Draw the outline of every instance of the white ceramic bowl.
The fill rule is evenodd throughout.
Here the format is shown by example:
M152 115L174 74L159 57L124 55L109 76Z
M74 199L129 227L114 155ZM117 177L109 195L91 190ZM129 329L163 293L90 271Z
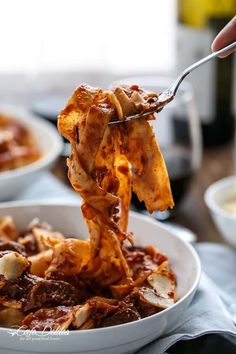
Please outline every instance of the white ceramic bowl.
M225 202L229 201L231 198L236 197L236 176L229 176L218 181L214 183L206 190L205 195L205 201L210 211L212 217L217 227L226 241L233 246L236 247L236 216L225 210L222 206Z
M17 334L11 336L8 329L0 328L0 354L19 353L45 353L110 354L133 353L141 347L157 338L167 331L169 331L178 325L178 321L181 316L186 310L196 291L200 276L200 263L197 255L192 246L182 240L166 227L162 224L148 217L135 213L130 213L130 218L129 229L134 232L137 245L156 245L159 249L167 254L169 258L174 271L177 276L179 301L171 307L159 313L141 320L125 324L112 327L98 329L78 331L72 331L63 336L54 336L50 335L42 337L42 332L28 334L29 341L27 338L27 334L21 331ZM5 203L0 206L0 215L12 214L19 228L23 228L36 216L48 222L56 229L62 231L65 235L83 238L87 237L87 230L81 214L80 208L78 204L71 204L29 203L25 204L19 203Z
M8 114L21 122L31 131L37 142L43 156L38 160L28 165L8 171L0 172L0 201L8 200L14 197L18 193L32 182L35 178L36 174L41 171L46 169L50 169L62 150L62 140L54 126L45 120L38 117L21 107L4 105L0 105L0 112Z

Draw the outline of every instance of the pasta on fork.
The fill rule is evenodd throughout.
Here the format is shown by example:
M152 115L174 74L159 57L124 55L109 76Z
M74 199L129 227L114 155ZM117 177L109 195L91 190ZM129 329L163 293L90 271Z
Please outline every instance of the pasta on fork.
M62 135L70 141L72 148L72 154L68 160L69 178L74 189L80 194L83 199L82 211L90 231L91 252L94 259L94 269L98 269L96 262L100 265L95 277L103 282L106 276L106 284L110 285L107 276L110 268L112 272L112 282L114 275L114 268L118 271L123 282L132 283L132 273L126 261L122 246L126 239L132 240L132 236L126 232L131 194L131 188L145 204L150 213L155 210L164 210L169 207L173 207L173 201L166 167L152 129L148 121L140 120L120 124L116 126L107 124L113 119L125 120L127 116L137 113L141 110L150 110L155 100L155 94L143 91L138 86L126 87L119 87L112 92L93 88L81 84L75 91L66 106L59 116L58 127ZM153 119L153 113L149 118Z

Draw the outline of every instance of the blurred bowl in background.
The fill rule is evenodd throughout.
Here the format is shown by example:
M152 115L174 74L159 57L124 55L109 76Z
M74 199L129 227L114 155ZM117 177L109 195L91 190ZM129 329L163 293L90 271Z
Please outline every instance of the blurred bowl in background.
M58 157L62 149L62 139L54 126L43 119L39 118L22 107L11 105L0 105L0 112L7 114L19 121L31 132L34 137L42 155L38 160L25 166L11 170L0 172L0 201L3 201L11 199L15 196L31 183L39 172L50 169L53 165Z
M218 181L214 183L206 190L204 198L205 198L205 202L210 212L214 222L220 232L227 243L228 243L236 248L236 176L229 176Z

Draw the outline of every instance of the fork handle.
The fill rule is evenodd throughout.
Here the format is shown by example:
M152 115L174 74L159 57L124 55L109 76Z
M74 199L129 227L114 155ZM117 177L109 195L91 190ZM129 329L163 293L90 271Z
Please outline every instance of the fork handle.
M214 52L198 61L194 63L185 69L177 79L174 84L173 83L171 90L172 88L173 95L175 95L178 88L180 84L187 75L194 70L203 64L220 55L232 49L236 48L236 42L234 42L229 45L225 47L220 50Z

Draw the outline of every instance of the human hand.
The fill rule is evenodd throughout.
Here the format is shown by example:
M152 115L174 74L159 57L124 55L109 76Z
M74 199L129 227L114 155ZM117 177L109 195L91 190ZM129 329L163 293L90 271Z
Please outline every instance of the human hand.
M234 16L234 17L218 34L214 40L211 47L212 51L216 51L219 50L235 41L236 39L236 16ZM219 56L219 57L223 58L227 56L235 51L235 49L233 49L229 51Z

